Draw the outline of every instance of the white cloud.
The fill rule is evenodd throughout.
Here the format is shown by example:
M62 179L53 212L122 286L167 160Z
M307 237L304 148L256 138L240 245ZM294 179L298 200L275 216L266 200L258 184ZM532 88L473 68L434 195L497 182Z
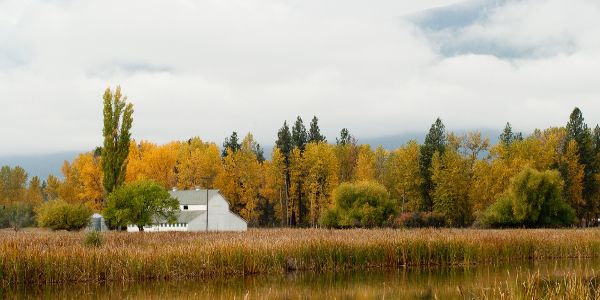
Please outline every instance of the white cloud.
M599 5L592 1L504 1L464 26L431 32L410 21L410 16L428 13L431 8L453 4L457 1L281 1L270 0L168 1L29 1L0 0L0 127L0 154L90 149L101 143L101 96L105 87L120 84L135 106L133 137L161 142L197 135L220 143L233 129L243 134L251 130L262 144L272 144L283 120L293 121L300 114L307 124L314 114L319 116L322 128L332 141L341 127L347 127L360 138L427 129L436 116L441 116L449 129L502 127L507 120L522 130L563 124L574 105L580 106L590 123L600 122L592 117L600 115L599 92L595 82L600 72L600 44L596 34L600 21ZM487 43L534 54L521 57L505 57L493 52L461 51L449 57L438 49L451 43L458 47ZM471 7L471 2L454 6L454 10Z

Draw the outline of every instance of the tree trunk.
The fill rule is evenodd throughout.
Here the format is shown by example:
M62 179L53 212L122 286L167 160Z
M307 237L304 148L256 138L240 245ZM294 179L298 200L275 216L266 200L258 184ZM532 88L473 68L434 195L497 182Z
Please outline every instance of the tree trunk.
M138 226L138 228L140 232L144 232L144 226Z

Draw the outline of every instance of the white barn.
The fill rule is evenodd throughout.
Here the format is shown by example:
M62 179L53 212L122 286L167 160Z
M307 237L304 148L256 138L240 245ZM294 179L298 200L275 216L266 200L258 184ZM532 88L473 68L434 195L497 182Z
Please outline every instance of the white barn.
M144 231L152 232L175 231L247 231L247 222L242 218L236 214L230 211L228 202L222 194L217 189L197 189L195 190L174 190L169 192L173 198L179 199L180 209L176 223L170 224L165 221L157 220L156 224L144 227ZM129 225L126 230L130 232L135 232L139 231L136 225Z

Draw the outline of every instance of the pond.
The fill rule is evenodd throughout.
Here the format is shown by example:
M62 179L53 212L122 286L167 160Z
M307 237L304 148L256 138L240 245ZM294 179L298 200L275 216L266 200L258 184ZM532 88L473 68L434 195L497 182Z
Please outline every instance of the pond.
M521 282L533 274L539 273L539 277L554 280L559 279L568 274L576 274L582 276L591 276L600 266L600 260L578 260L574 259L530 262L489 266L441 268L353 271L319 273L311 272L296 272L283 275L258 275L243 277L201 279L181 281L162 281L97 284L85 284L22 286L0 288L0 299L189 299L460 299L479 298L483 292L502 286L511 289L519 289Z

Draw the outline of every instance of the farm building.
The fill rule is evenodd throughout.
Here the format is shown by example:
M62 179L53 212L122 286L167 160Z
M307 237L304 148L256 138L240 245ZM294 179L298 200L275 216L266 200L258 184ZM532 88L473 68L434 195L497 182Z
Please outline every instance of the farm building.
M179 199L180 209L176 223L170 224L163 220L157 220L156 224L145 227L144 230L149 232L156 231L160 232L165 231L247 231L247 222L236 214L230 211L228 202L222 194L217 189L197 189L195 190L173 190L169 192L173 198ZM134 232L140 230L134 225L128 225L127 231Z

